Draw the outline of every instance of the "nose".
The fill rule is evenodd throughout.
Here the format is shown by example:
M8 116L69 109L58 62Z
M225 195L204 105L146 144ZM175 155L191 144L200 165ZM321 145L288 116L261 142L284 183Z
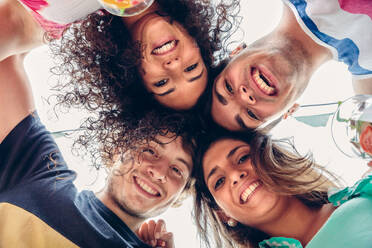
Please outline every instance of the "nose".
M162 167L166 167L161 165L156 165L154 166L148 166L147 171L148 175L155 181L159 181L161 183L165 183L167 180L166 174L166 170Z
M256 98L255 98L252 90L245 85L240 85L238 90L239 94L238 94L240 99L243 103L247 103L251 105L255 104L256 102Z
M178 57L168 58L168 59L164 61L163 66L164 68L169 69L174 69L180 66L180 62L181 62L179 57L177 56Z
M236 170L231 172L231 178L232 186L236 185L241 180L245 178L245 177L249 174L245 171Z

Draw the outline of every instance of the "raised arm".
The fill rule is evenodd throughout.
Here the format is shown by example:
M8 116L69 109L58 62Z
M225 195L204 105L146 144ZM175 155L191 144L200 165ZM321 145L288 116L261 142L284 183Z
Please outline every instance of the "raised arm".
M24 54L11 56L0 62L0 144L13 128L24 118L30 113L34 111L35 109L31 88L26 75L23 64Z
M26 52L34 48L43 44L43 37L44 33L42 29L27 10L20 4L18 0L0 0L0 61L4 60L5 58L9 56Z

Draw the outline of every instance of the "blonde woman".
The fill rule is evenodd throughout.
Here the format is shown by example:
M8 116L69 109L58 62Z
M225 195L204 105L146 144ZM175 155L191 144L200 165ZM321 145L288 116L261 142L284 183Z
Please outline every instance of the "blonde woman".
M310 157L302 157L295 150L289 151L281 146L279 141L272 140L267 136L261 134L225 133L216 134L211 138L200 143L199 163L203 166L196 166L195 174L197 179L195 195L195 216L202 240L209 246L213 242L206 233L212 232L217 247L293 247L297 248L304 247L310 248L317 247L370 247L372 240L372 176L367 177L359 182L353 187L335 191L327 197L327 191L335 185L323 175L325 171L320 166L316 165Z

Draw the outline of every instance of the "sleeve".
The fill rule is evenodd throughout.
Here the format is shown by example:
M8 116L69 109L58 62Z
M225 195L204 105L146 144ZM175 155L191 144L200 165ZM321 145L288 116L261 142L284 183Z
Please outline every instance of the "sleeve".
M67 170L67 167L57 146L50 133L46 129L45 127L41 122L36 112L31 114L21 121L7 136L0 145L0 192L13 188L18 184L40 179L41 178L61 176L71 176L72 171Z
M330 202L335 206L339 206L351 199L359 196L363 194L372 196L372 172L365 177L358 181L351 187L347 187L343 189L339 190L340 189L331 189L328 193L328 197Z

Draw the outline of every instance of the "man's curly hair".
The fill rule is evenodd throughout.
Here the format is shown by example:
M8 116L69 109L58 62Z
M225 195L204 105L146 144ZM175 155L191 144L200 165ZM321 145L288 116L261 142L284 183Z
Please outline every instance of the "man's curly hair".
M84 124L85 131L75 143L85 147L93 153L98 154L92 147L93 142L100 142L103 151L108 157L112 157L111 151L118 147L128 147L131 143L146 138L151 133L152 138L159 133L163 132L164 128L152 128L152 121L149 112L156 116L158 110L160 116L167 117L170 113L157 103L144 87L138 67L141 63L141 44L132 40L127 29L123 24L121 17L114 16L103 10L92 14L82 21L71 25L64 33L62 39L51 43L52 52L58 64L52 68L52 73L57 76L57 82L55 87L57 104L65 108L75 107L86 110L94 116L86 119ZM222 1L215 6L208 0L156 0L165 14L182 25L195 40L199 46L201 55L208 69L227 54L223 48L231 33L236 30L240 17L236 16L240 9L239 0Z

